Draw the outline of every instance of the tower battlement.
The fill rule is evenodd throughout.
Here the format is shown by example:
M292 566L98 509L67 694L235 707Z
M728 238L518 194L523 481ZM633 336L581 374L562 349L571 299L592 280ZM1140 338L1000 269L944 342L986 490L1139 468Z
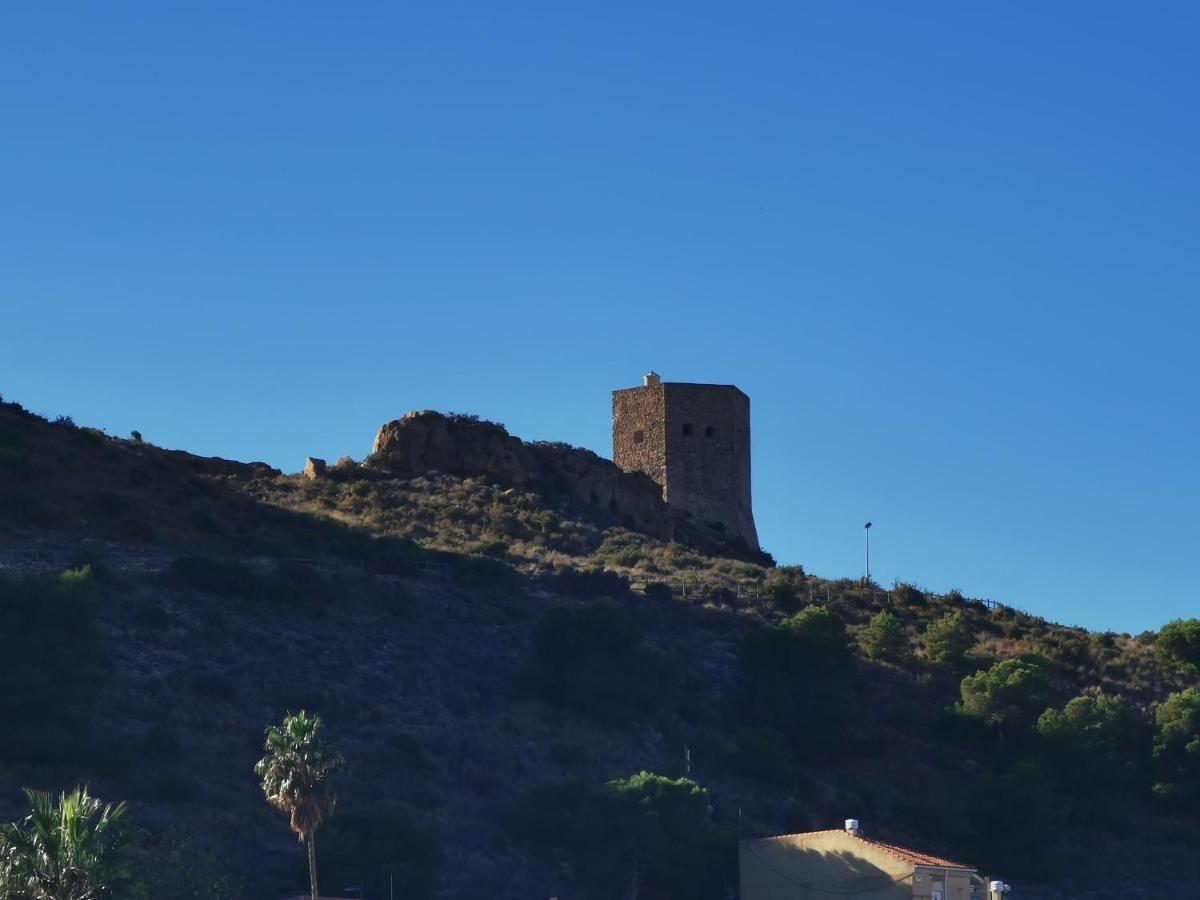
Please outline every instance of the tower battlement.
M744 542L753 550L759 547L751 506L750 399L736 386L663 382L655 372L645 376L643 386L613 391L613 460L622 470L644 472L661 486L666 504L695 523Z

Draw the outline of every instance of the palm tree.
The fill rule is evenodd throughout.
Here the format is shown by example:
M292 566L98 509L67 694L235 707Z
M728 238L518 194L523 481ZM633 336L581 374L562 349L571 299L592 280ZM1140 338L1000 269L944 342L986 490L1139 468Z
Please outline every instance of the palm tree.
M318 715L308 716L303 709L297 713L286 715L280 725L268 727L265 732L264 755L253 768L260 778L267 802L289 815L291 828L307 846L312 900L318 899L315 847L315 832L324 817L333 813L336 797L333 780L344 766L344 759L320 737L323 721Z
M121 870L120 852L126 840L119 825L127 810L124 803L106 804L89 794L86 787L78 787L55 798L50 793L24 790L31 809L30 814L19 823L0 825L0 897L22 900L100 900L111 897Z

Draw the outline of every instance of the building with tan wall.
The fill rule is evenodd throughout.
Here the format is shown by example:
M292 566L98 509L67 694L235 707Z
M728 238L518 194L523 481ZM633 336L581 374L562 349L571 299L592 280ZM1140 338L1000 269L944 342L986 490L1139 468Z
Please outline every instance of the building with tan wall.
M613 391L613 460L622 470L644 472L661 486L666 504L696 525L706 527L729 539L742 541L753 550L760 548L752 514L750 454L750 399L736 386L663 382L657 374L649 373L642 386Z
M793 834L742 841L739 846L740 900L810 900L851 895L862 900L1000 900L1007 886L985 881L972 866L862 836L856 820L848 820L845 829Z

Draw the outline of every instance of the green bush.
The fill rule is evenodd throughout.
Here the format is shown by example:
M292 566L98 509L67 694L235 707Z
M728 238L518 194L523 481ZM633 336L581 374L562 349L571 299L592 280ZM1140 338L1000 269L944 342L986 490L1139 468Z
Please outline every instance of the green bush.
M769 571L763 583L763 596L771 606L785 610L792 610L800 604L806 584L806 578L803 568L799 566L781 566Z
M635 877L643 895L694 899L725 898L727 885L736 880L736 843L723 841L708 822L708 792L688 779L671 779L643 771L628 778L608 781L585 818L589 832L581 843L588 850L580 856L581 869L593 883L606 887L602 895L614 896L613 890L626 885Z
M743 680L755 687L767 688L769 683L781 680L788 682L808 677L821 671L842 668L849 660L848 641L844 625L834 614L821 607L812 606L778 626L764 626L751 631L742 642L741 659Z
M740 724L771 727L782 733L798 753L817 757L837 743L835 723L840 721L848 707L842 702L846 684L840 677L851 659L845 627L837 616L822 607L812 606L778 626L760 627L747 634L743 641L740 654L740 696L736 711Z
M798 593L794 584L789 579L769 578L763 583L763 596L767 603L776 608L787 610L794 609L798 601Z
M1155 793L1166 798L1189 802L1200 795L1200 689L1189 688L1171 695L1156 708L1155 715L1156 733L1153 752L1159 778L1155 785Z
M1043 665L1035 661L1023 659L1008 659L999 662L987 669L963 679L961 685L962 706L965 711L1004 730L1029 724L1039 711L1045 709L1049 694L1049 681Z
M898 618L885 610L876 614L858 634L857 643L864 655L872 659L900 665L908 664L912 657L912 650L905 628Z
M1020 640L1032 636L1036 636L1045 630L1045 622L1018 610L1000 606L994 612L994 616L999 620L1001 629L1004 636L1013 640Z
M1035 644L1039 653L1067 668L1072 668L1081 672L1089 671L1094 661L1090 640L1082 634L1077 634L1070 631L1046 632Z
M647 539L642 535L630 532L621 531L607 534L593 555L598 561L611 565L631 568L648 559Z
M811 606L785 621L780 627L791 637L809 658L810 665L821 667L838 667L850 662L850 650L844 623L836 614L820 606Z
M614 601L598 600L583 606L559 606L549 609L536 621L532 634L532 655L520 679L549 704L572 709L608 722L626 719L631 711L645 713L674 706L678 702L685 671L676 660L642 645L642 632L629 610Z
M1150 741L1149 728L1139 710L1120 697L1100 694L1079 696L1068 702L1062 710L1048 709L1039 717L1036 726L1053 761L1067 780L1100 783L1131 779L1145 770Z
M1194 618L1185 620L1174 620L1163 626L1154 644L1156 657L1164 664L1181 670L1193 675L1200 674L1200 620Z
M1110 650L1116 648L1116 634L1110 630L1105 632L1096 632L1090 635L1089 640L1094 650L1098 652L1105 650Z
M53 576L32 575L0 576L0 724L0 759L8 761L60 762L74 759L82 752L86 721L80 714L102 683L108 655L96 623L95 583L90 566Z
M898 605L906 607L921 607L926 605L926 595L913 584L897 581L893 585L891 592L893 601Z
M562 521L553 513L547 510L537 510L529 515L530 524L543 534L550 534L562 527Z
M588 786L578 781L551 782L526 793L505 814L505 826L511 836L545 851L552 849L569 854L583 896L593 898L624 896L636 880L640 897L679 900L719 900L736 880L736 837L719 832L708 819L709 798L707 792L688 779L671 779L644 771L625 779L617 779L600 786Z
M964 665L968 653L974 645L975 641L965 614L962 610L956 610L927 625L923 640L928 659L933 662L959 668Z
M697 900L725 898L728 886L736 882L736 842L719 834L708 821L709 793L688 779L673 779L643 771L633 776L608 782L585 808L576 839L576 865L586 884L601 897L615 897L636 880L640 896Z

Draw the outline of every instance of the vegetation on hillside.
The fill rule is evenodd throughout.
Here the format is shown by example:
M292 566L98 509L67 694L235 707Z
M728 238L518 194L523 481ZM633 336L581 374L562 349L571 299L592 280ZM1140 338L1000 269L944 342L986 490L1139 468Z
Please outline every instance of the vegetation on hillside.
M641 897L662 896L666 882L690 898L731 883L736 836L806 829L861 816L872 834L970 860L1009 879L1102 878L1136 855L1153 854L1157 871L1188 872L1190 842L1200 841L1200 621L1184 620L1136 637L1060 626L1008 606L990 607L959 595L819 578L798 567L704 555L680 543L659 541L572 505L556 492L432 472L398 478L364 465L334 467L323 480L284 475L262 465L205 460L31 415L0 405L0 530L12 545L57 541L79 551L64 573L0 575L0 633L8 663L1 671L0 785L104 783L149 812L157 830L128 856L194 861L197 869L174 878L210 898L232 896L248 871L250 895L293 878L291 848L270 843L279 830L245 786L265 717L304 707L333 722L356 774L351 801L323 827L322 865L330 878L379 886L385 876L414 896L433 896L443 874L470 886L503 869L515 885L614 896L636 883ZM238 845L283 861L268 875L250 870ZM224 805L223 828L194 839L211 806ZM600 833L633 836L593 853ZM122 566L123 553L151 566Z
M93 570L88 566L54 575L0 575L0 719L0 764L36 760L46 764L76 762L87 749L88 721L81 708L102 688L108 662L106 643L97 626L96 585Z
M673 779L644 771L595 786L576 780L546 783L520 796L504 814L509 834L540 852L560 856L574 868L586 896L600 898L626 896L660 900L683 897L705 900L724 898L736 879L735 836L711 822L709 793L688 778Z

